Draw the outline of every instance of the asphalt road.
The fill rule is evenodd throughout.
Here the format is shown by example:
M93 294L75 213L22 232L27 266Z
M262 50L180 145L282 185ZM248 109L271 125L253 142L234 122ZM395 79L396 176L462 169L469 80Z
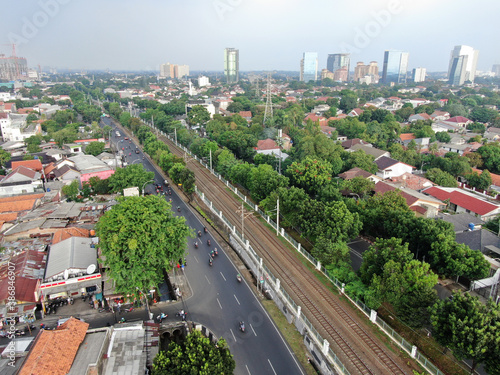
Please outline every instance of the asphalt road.
M267 313L244 280L240 283L236 280L237 269L210 233L203 233L203 225L182 199L181 200L172 189L172 195L164 198L171 198L174 214L185 216L187 224L197 232L202 231L202 238L190 239L186 257L187 261L185 272L194 295L181 303L188 315L188 319L202 324L227 341L236 362L235 374L304 374L303 370ZM146 170L155 172L155 182L161 184L164 180L158 171L152 166L147 157L143 158L142 149L138 155L131 151L133 155L125 155L127 164L142 162ZM116 127L109 118L103 118L104 123L113 126L111 142L131 145L135 150L135 144L123 140L124 135L120 129L121 137L116 137ZM163 309L169 315L168 320L175 319L175 312L181 308L179 304ZM218 255L214 257L213 266L209 266L209 253L214 248L218 249ZM146 192L157 193L153 184L146 186ZM239 330L239 321L244 321L246 329L244 333ZM195 240L200 244L198 250L194 246ZM136 312L131 312L129 318L135 318ZM207 246L206 240L211 239L211 246ZM177 212L176 206L181 206L181 213ZM153 309L155 316L160 312Z

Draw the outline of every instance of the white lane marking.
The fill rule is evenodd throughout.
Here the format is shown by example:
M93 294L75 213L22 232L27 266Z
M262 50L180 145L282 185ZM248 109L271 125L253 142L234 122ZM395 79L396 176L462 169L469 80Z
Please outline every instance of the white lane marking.
M268 360L268 361L275 375L277 375L276 370L275 372L274 368L271 363L269 359Z
M247 365L245 365L246 368L249 375L251 375L251 374L249 370Z
M238 304L239 306L240 304L240 303L235 294L234 296Z
M205 274L205 277L208 283L211 284L207 276Z
M255 336L257 336L257 335L252 325L250 323L250 326Z
M230 330L232 335L235 342L236 342L236 338L231 328Z
M226 279L222 272L220 272L220 273L223 278L225 282L226 280Z
M222 309L222 307L220 302L218 298L217 297L217 301L221 309Z
M196 256L193 256L197 263L199 263L199 262Z

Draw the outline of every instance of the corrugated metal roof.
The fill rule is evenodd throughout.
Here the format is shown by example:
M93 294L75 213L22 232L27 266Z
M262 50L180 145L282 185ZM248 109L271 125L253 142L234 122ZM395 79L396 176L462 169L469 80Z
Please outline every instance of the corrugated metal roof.
M47 263L46 274L46 279L63 272L67 269L75 268L77 269L86 270L89 265L93 264L97 266L97 253L96 249L90 247L91 239L82 237L72 237L51 246Z

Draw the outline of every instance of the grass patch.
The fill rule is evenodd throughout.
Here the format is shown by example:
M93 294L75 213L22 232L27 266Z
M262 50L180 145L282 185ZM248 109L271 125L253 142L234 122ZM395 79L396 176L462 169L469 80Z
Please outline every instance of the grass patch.
M269 314L278 328L299 362L303 367L308 375L317 375L317 374L313 367L309 364L307 359L309 354L305 345L302 337L293 324L289 324L285 317L274 303L273 301L263 299L262 304Z

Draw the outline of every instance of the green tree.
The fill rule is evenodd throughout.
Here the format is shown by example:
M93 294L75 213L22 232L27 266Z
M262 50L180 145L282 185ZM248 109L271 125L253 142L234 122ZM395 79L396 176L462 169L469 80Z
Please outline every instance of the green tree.
M442 131L440 132L438 132L435 134L436 138L439 142L446 143L450 142L451 138L450 134L448 132Z
M397 263L401 263L403 264L409 262L413 259L413 254L409 251L407 243L402 243L402 239L396 238L384 239L378 238L363 254L363 261L360 270L360 276L363 282L368 286L372 281L374 275L381 277L384 271L384 266L391 260Z
M257 167L251 170L250 185L250 190L252 198L257 202L259 202L265 198L273 191L280 187L287 187L289 183L289 179L275 171L270 165L262 164Z
M96 226L96 233L99 238L99 245L103 258L100 260L108 270L108 274L114 280L117 292L137 296L140 292L147 293L152 289L156 289L164 280L164 272L168 272L172 267L172 262L176 262L183 255L187 245L187 237L192 234L183 217L176 217L170 208L170 204L160 197L153 195L142 197L136 197L118 198L119 204L114 206L101 217Z
M307 157L300 162L294 162L287 168L286 173L290 178L292 185L302 188L311 195L316 195L323 186L331 181L333 170L331 164L325 161L314 159L310 157Z
M254 147L256 147L257 143L257 138L252 135L239 130L233 131L227 131L221 134L218 140L219 144L223 147L226 147L233 152L235 156L239 159L251 162L255 153Z
M154 178L154 172L149 172L145 170L142 164L133 164L123 168L118 168L113 175L108 178L110 188L112 192L122 192L124 188L134 187L138 187L140 190L144 184Z
M109 183L108 179L101 179L97 176L96 176L89 178L89 183L93 191L97 194L108 194L110 191Z
M475 373L476 366L497 354L500 342L500 307L490 299L485 306L477 297L473 297L468 293L455 293L451 299L438 301L431 309L431 320L434 338L441 344L450 348L458 359L472 359L471 374Z
M497 111L493 109L482 107L476 107L471 110L470 116L473 121L477 121L483 123L488 123L493 122L494 119L499 116L498 111Z
M209 121L210 119L210 113L208 112L206 108L200 105L196 105L192 107L192 108L187 114L189 122L192 125L203 125Z
M73 180L69 185L65 185L62 189L62 193L67 197L69 201L74 201L76 200L79 193L79 184L78 180Z
M447 187L457 187L458 185L456 178L447 172L445 172L438 168L431 168L425 173L426 178L440 186Z
M233 374L236 365L225 340L221 339L215 344L201 334L201 332L195 330L187 336L186 340L179 343L172 341L169 345L168 352L160 351L154 359L152 373L154 375L185 375L189 374L210 375L226 375Z
M65 144L74 142L78 138L76 130L68 128L65 128L58 131L53 134L53 138L59 147L61 147Z
M169 175L172 177L173 182L181 186L184 191L190 194L194 192L195 180L195 176L194 172L190 170L180 163L175 163L169 171Z
M346 171L356 167L364 170L373 174L375 174L378 170L377 166L374 162L375 158L371 155L367 154L362 150L358 150L353 152L347 152L347 157L344 161L344 165L343 170Z
M492 183L491 175L487 169L486 169L480 174L477 172L473 172L469 174L465 175L465 177L467 180L468 185L469 185L478 189L484 190L488 190Z
M355 194L356 194L361 198L363 198L373 191L375 184L371 179L365 178L361 176L357 176L350 180L344 181L343 189Z
M350 260L349 258L350 250L345 242L335 242L328 238L322 236L316 239L314 246L311 252L311 255L321 262L324 266L331 265L338 267L344 265L349 264Z
M494 173L500 173L500 144L497 142L493 142L482 146L476 151L481 156L484 163L484 167L490 171Z
M100 154L104 151L105 143L103 142L90 142L85 148L84 152L87 154L91 155L96 156Z

